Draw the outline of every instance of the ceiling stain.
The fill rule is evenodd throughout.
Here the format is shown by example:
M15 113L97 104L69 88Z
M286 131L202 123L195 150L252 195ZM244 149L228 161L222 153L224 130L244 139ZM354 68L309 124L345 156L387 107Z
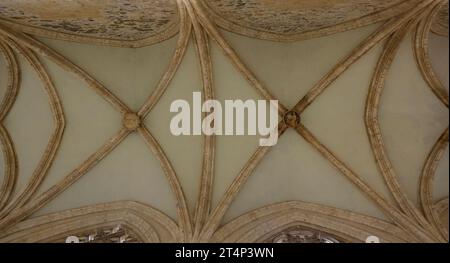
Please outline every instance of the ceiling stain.
M12 1L0 1L0 18L13 22L28 26L42 28L65 33L96 37L97 38L108 38L124 40L133 40L142 39L159 33L165 30L173 21L177 20L177 6L174 0L136 0L132 1L110 0L101 1L87 0L67 1L45 0L16 0Z

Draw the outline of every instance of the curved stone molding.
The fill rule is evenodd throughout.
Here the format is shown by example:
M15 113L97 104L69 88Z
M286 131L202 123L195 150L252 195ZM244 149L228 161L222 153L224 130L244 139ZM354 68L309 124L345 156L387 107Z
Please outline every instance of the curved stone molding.
M441 200L434 204L434 213L436 213L439 217L440 221L439 221L443 228L444 232L445 234L446 232L448 237L448 231L449 231L448 227L449 213L449 199L448 197Z
M176 0L122 0L90 1L86 0L76 1L68 1L32 0L30 1L0 1L0 22L20 31L39 36L63 40L126 47L138 47L156 43L172 37L177 33L179 22Z
M203 156L202 167L201 183L195 214L194 232L193 234L194 240L197 239L208 217L209 209L211 205L211 200L213 185L213 181L215 158L215 135L211 136L204 136ZM204 100L211 100L215 99L213 84L213 72L212 67L211 52L206 31L201 26L201 25L197 19L195 11L188 1L184 1L187 11L192 22L193 30L193 34L195 38L195 45L197 49L197 54L201 69L202 77Z
M4 232L0 232L0 242L52 242L60 240L64 240L68 236L74 235L101 228L112 227L116 225L121 225L133 232L139 241L146 242L174 242L180 239L180 233L176 224L169 218L157 210L149 206L134 202L126 201L89 206L42 216L24 221L18 224Z
M389 38L381 55L374 73L367 98L366 104L365 123L371 146L375 158L380 171L392 195L404 214L408 215L414 222L418 231L425 233L430 237L441 241L445 240L440 234L436 228L428 221L425 218L406 195L398 181L397 176L386 151L378 119L378 115L380 100L384 86L386 76L396 55L400 44L403 40L410 29L413 22L409 21ZM436 4L432 3L428 8L432 8Z
M442 5L437 14L431 27L431 31L436 34L439 35L448 37L449 29L449 4L447 0L446 3Z
M52 164L62 140L65 126L65 118L61 101L55 86L45 67L35 53L29 49L18 44L12 40L8 40L7 43L19 52L36 72L39 78L44 85L44 89L47 94L54 122L54 128L44 152L37 166L24 189L20 189L19 196L4 209L5 210L0 211L0 218L7 214L12 210L21 206L30 200L46 176Z
M6 178L0 192L0 207L3 207L0 211L0 219L13 210L20 207L28 201L37 190L48 172L52 164L62 139L65 125L65 120L62 105L59 96L53 83L44 66L34 52L25 47L19 45L13 40L3 37L2 50L5 55L10 73L8 89L0 111L1 116L0 121L3 148L6 158L9 162L6 166ZM18 78L20 70L15 60L15 56L12 52L13 48L21 54L35 71L42 82L44 86L44 90L47 94L54 122L55 122L53 131L50 137L44 153L24 189L20 189L19 195L12 202L8 202L10 197L15 190L15 186L14 182L18 175L16 175L17 165L15 158L14 147L3 124L4 119L15 101L18 90Z
M429 221L433 223L436 228L438 228L444 237L448 238L448 229L443 225L441 221L441 217L442 211L445 211L445 209L436 209L433 200L433 182L436 171L440 161L441 160L448 145L449 139L449 129L447 128L437 141L429 155L426 161L423 169L421 178L420 183L419 194L421 205L425 215ZM437 206L442 208L442 205ZM447 203L447 210L448 208L448 201Z
M250 37L278 41L296 41L328 35L364 26L385 20L402 13L418 4L420 0L375 1L371 0L357 1L350 0L326 1L321 0L315 1L309 1L303 0L299 1L255 0L246 1L230 0L200 1L216 23L224 29Z
M368 236L376 236L380 238L381 242L409 242L413 241L410 235L400 228L387 222L340 209L302 202L293 201L268 206L257 209L247 213L220 228L214 235L211 241L218 242L263 242L286 229L293 226L301 226L324 232L334 236L345 242L365 242Z
M0 52L7 63L8 78L8 82L4 96L1 101L0 108L0 148L2 149L5 166L4 169L4 176L0 191L0 211L8 202L11 196L15 186L17 175L17 159L14 145L8 132L4 126L3 121L7 116L15 101L20 87L20 68L16 57L12 49L0 39Z
M428 52L428 42L429 36L433 21L438 13L441 9L445 2L440 2L429 10L427 10L425 17L419 22L414 33L413 40L413 45L417 64L424 78L428 84L431 89L435 94L442 102L447 107L449 107L449 96L446 91L444 86L435 73L431 64Z

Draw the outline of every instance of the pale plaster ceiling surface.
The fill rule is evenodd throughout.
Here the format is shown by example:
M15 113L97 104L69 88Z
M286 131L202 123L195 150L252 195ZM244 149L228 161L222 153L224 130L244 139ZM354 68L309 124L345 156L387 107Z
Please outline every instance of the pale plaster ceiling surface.
M42 6L42 1L0 1L0 148L0 242L62 241L66 233L82 234L120 224L131 231L136 240L147 242L257 242L278 235L281 230L298 226L320 230L349 242L363 242L368 235L379 235L383 242L442 242L448 239L448 38L436 24L446 6L446 1L197 1L192 0L168 1L54 1ZM170 105L174 100L183 99L191 103L194 91L207 93L210 87L216 100L277 98L282 106L281 117L291 109L301 116L300 125L293 127L281 121L278 145L259 148L257 136L173 136L169 130L171 118ZM136 129L128 129L122 119L126 113L140 113L141 122ZM150 102L147 113L142 109Z

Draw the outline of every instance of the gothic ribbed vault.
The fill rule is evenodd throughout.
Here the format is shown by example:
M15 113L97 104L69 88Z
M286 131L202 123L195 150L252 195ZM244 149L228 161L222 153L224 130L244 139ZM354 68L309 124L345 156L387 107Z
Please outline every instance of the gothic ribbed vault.
M139 242L364 242L368 236L377 236L384 242L446 242L448 236L448 0L323 0L315 1L159 0L57 1L17 0L0 3L0 191L0 242L61 242L68 235L88 236L92 233L102 233L102 243L121 239L112 230L118 225L128 241ZM176 99L190 99L193 91L201 91L205 99L275 99L280 102L279 143L272 147L257 146L258 138L250 136L172 136L169 131L169 104Z

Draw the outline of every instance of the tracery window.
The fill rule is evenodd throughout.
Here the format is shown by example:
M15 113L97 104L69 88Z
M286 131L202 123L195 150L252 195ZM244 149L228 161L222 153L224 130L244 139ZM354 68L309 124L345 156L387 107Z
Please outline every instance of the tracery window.
M342 243L338 239L332 235L324 232L301 226L295 226L286 229L280 232L266 240L267 243Z
M112 227L105 227L97 229L91 231L87 231L80 234L68 236L65 240L66 243L134 243L139 242L138 238L129 230L119 225Z

